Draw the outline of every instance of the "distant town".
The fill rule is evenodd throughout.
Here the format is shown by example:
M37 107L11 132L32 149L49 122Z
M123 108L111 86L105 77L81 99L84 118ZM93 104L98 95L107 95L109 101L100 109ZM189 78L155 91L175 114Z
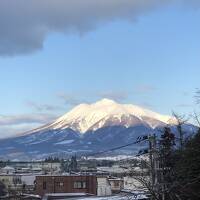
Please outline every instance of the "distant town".
M86 158L78 159L74 155L70 159L66 160L62 159L49 157L43 161L24 162L4 161L0 161L0 183L4 184L0 186L2 191L4 191L4 195L0 199L32 199L30 200L39 199L83 199L97 198L99 197L107 199L113 198L120 199L127 198L127 197L135 199L148 199L148 190L136 179L142 177L149 177L148 167L146 165L145 158L130 158L119 160L107 160L91 158L87 159Z

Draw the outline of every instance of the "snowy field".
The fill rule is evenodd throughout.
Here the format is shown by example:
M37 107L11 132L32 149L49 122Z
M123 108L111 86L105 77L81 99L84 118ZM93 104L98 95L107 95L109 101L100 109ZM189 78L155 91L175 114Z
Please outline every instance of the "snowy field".
M102 197L88 197L84 198L84 197L82 198L78 198L78 200L87 200L85 199L92 200L142 200L149 199L144 195L140 195L136 196L132 195L133 196L128 195L130 196L126 195L128 196L118 196Z

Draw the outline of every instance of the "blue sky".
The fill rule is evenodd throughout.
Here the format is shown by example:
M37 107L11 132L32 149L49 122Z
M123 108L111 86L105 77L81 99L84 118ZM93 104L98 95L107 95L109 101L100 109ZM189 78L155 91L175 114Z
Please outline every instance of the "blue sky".
M191 113L194 109L198 109L194 100L195 90L199 87L200 63L200 28L199 24L200 14L200 9L189 8L172 5L162 7L140 14L133 20L118 19L104 23L100 23L93 29L80 34L75 32L65 33L54 31L47 35L43 43L43 47L31 53L24 53L17 55L2 55L0 58L0 78L1 82L0 87L1 94L0 113L0 138L32 128L52 120L56 117L65 113L75 105L82 102L93 102L105 97L109 98L113 98L122 103L130 103L143 106L164 114L171 114L172 110L181 113L187 114Z

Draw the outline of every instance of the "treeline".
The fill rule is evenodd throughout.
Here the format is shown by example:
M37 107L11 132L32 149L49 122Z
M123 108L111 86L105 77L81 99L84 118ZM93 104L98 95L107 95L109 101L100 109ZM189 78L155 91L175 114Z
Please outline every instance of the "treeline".
M150 179L144 179L143 177L139 179L144 186L148 188L153 200L200 200L200 127L194 135L189 138L185 139L182 136L183 131L178 125L176 129L179 129L179 135L173 133L169 127L164 128L163 132L160 138L155 140L152 144L152 148L150 154L152 154L152 160L150 157L150 163L149 167L150 175ZM154 149L153 143L157 145Z
M184 200L199 200L200 198L200 128L197 133L194 137L189 140L185 142L182 149L179 149L174 152L173 157L173 165L172 170L174 173L172 184L173 184L172 191L178 197L179 197Z
M63 159L61 159L57 157L53 157L49 156L50 157L45 158L44 162L49 162L54 163L63 162Z

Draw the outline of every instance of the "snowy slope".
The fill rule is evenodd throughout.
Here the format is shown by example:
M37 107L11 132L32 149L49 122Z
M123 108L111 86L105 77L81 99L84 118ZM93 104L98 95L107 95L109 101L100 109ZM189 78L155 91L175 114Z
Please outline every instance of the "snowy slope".
M31 131L19 136L0 140L0 158L19 159L41 159L50 156L69 156L74 154L81 155L88 155L88 153L103 151L120 146L126 145L133 141L136 141L139 136L155 133L159 136L160 130L168 124L174 133L176 133L176 128L173 123L173 119L168 116L165 116L137 106L119 104L114 101L108 99L104 99L93 104L82 104L78 106L52 123ZM132 155L137 153L139 149L145 147L146 143L140 143L117 151L108 153L108 155ZM194 133L194 126L186 123L184 130L189 133Z
M114 125L122 125L128 127L132 126L136 123L143 122L148 125L152 127L156 127L162 123L167 124L172 119L168 116L161 115L152 111L134 105L120 104L112 100L108 99L102 99L102 100L92 104L81 104L76 107L66 114L59 118L53 123L36 130L41 131L47 129L63 129L70 128L75 131L82 133L84 133L90 130L95 130L109 125L108 120L113 126L113 121L115 122ZM134 116L134 121L133 119Z

